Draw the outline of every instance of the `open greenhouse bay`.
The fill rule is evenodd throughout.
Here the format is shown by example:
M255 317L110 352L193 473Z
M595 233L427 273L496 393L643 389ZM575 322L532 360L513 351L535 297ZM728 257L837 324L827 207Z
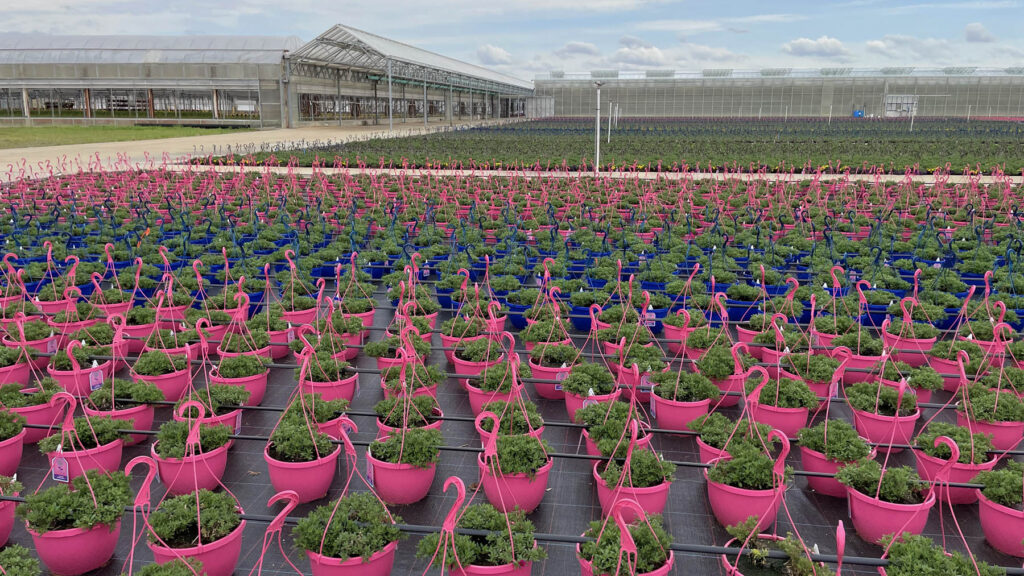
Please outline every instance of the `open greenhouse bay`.
M353 560L349 574L389 573L376 553L401 532L390 574L422 574L433 557L451 559L435 533L455 527L456 574L781 574L833 574L843 553L842 573L910 576L931 561L937 573L1022 574L1024 514L1021 510L1024 415L1024 275L1020 270L1022 186L997 174L990 184L900 181L784 181L756 173L718 181L378 174L221 172L194 166L182 170L100 171L6 182L0 224L6 250L2 280L3 363L0 367L0 475L16 475L22 489L0 480L0 532L56 573L116 575L172 559L201 541L208 575L315 573L303 544L374 558L372 565ZM117 535L100 525L96 542L73 549L37 535L93 526L102 516L121 525ZM278 544L263 537L290 494L267 503L283 490L295 491ZM620 557L619 527L629 523L639 554ZM753 546L779 551L763 566L737 553ZM83 469L104 469L116 478L130 467L130 489ZM886 555L877 538L908 532ZM748 521L749 543L724 527ZM345 496L336 517L315 510ZM27 497L18 519L11 502Z

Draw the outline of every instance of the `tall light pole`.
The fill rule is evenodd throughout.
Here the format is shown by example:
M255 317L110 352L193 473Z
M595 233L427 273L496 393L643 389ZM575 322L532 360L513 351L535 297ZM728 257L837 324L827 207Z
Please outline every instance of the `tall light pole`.
M594 171L596 175L599 171L600 159L600 121L601 117L600 96L600 90L603 83L599 81L595 82L594 83L596 90L595 123L595 158Z

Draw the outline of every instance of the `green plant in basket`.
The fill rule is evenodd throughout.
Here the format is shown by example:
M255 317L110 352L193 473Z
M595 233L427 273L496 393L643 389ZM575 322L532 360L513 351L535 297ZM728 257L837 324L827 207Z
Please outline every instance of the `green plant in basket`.
M627 528L637 548L635 571L639 574L650 573L664 566L668 559L668 555L673 539L664 528L662 517L658 515L649 515L644 519L638 519L629 524ZM615 575L621 566L622 547L620 530L616 522L593 521L584 535L589 540L580 544L579 554L585 560L591 563L594 575Z
M405 536L396 525L403 522L402 518L389 513L386 507L371 492L349 494L336 501L316 508L298 522L293 532L295 546L300 549L343 561L352 558L361 558L365 562L392 542L396 542Z
M935 445L935 441L942 436L952 439L957 445L960 451L959 462L965 464L981 464L993 459L989 453L994 450L989 436L981 433L972 434L968 428L944 422L933 421L916 437L915 443L918 448L930 456L946 460L952 457L951 449L944 444Z
M217 368L218 375L223 378L230 379L238 379L251 377L267 372L267 360L260 356L248 355L224 357L220 362Z
M28 549L16 544L11 544L0 551L0 567L2 567L6 576L40 576L42 572L39 561L33 557Z
M701 374L670 370L665 372L658 372L650 375L649 380L654 385L653 392L658 396L667 400L678 402L697 402L705 400L715 400L720 396L720 390L709 379Z
M222 416L240 408L247 402L250 396L250 392L242 386L223 384L212 384L203 389L192 390L183 398L176 403L174 409L176 413L186 402L197 402L203 406L205 411L205 417ZM198 418L198 411L194 408L187 408L187 418Z
M171 420L161 425L156 436L157 442L154 446L156 452L160 457L170 459L180 459L186 457L187 439L193 422ZM196 453L207 453L221 447L229 442L232 431L228 426L200 424L200 444L196 449Z
M563 390L568 393L584 397L592 395L609 395L615 390L616 382L614 377L605 366L596 363L582 362L573 367L568 377L562 382Z
M551 459L548 454L551 450L546 441L531 436L519 434L521 435L501 435L495 440L496 446L497 460L490 463L491 473L509 475L526 475L533 478L538 470L546 464Z
M760 537L757 531L759 520L757 516L750 516L745 522L725 528L737 544L742 544L749 551L749 555L739 557L737 566L745 574L783 574L789 576L834 576L834 571L823 565L813 563L808 557L808 549L797 537L790 533L783 539L777 540ZM769 555L770 550L779 550L786 554L786 558L775 558Z
M906 466L899 467L889 466L883 471L881 464L875 460L863 459L841 467L835 478L842 484L870 497L875 497L877 491L877 498L883 501L898 504L917 504L923 502L929 486L926 482L922 481L913 469Z
M170 355L163 351L157 350L152 350L141 353L132 367L133 372L141 376L158 376L165 375L184 370L188 367L188 362L185 355Z
M814 392L802 381L785 378L769 379L759 394L758 400L761 404L783 408L800 408L813 409L817 407L819 402ZM756 377L745 381L745 389L747 394L752 393L761 381Z
M855 428L844 420L831 419L825 422L821 422L812 427L807 427L800 430L797 437L799 445L825 455L830 460L838 462L850 462L868 457L871 451L871 447L857 432Z
M436 421L438 417L439 406L436 399L429 395L415 396L404 395L385 399L379 402L374 406L374 410L380 422L391 428L412 428L423 427Z
M316 426L309 422L301 415L294 415L286 413L279 422L269 439L268 452L271 458L286 462L308 462L331 455L337 448L332 442L331 437L319 431Z
M185 494L166 499L149 516L150 533L149 538L151 543L172 548L187 548L195 546L197 542L210 543L221 539L233 532L241 524L240 512L233 496L226 492L213 492L203 489L195 493Z
M445 541L443 550L438 550L442 543L439 534L426 535L418 544L416 554L418 558L431 559L440 567L443 558L446 568L453 569L458 565L467 566L502 566L513 563L539 561L547 557L545 550L536 546L533 525L520 509L504 514L489 504L483 503L468 506L462 511L457 524L457 529L481 531L486 535L471 535L457 532L454 538Z
M486 392L498 392L507 393L511 391L514 382L511 363L507 361L503 361L484 369L479 378L476 384L482 390ZM517 367L516 376L520 382L523 378L532 378L532 371L528 364L520 362Z
M374 441L370 446L370 454L378 460L395 464L406 464L421 468L426 468L439 461L442 442L441 432L433 429L416 428L398 430L386 439Z
M381 358L394 359L398 358L398 349L404 347L404 340L399 336L392 336L381 340L369 343L364 346L363 351L367 356L374 358ZM410 343L416 356L422 358L429 354L431 345L414 334L410 334L406 340Z
M60 483L26 496L24 503L18 505L16 515L27 523L28 528L40 534L52 531L78 528L87 530L100 525L112 527L123 517L125 507L132 503L132 493L127 476L122 472L107 475L94 470L87 470L84 475L72 479L70 484Z
M895 542L891 536L884 537L881 543L887 550L887 558L889 562L885 570L889 576L901 576L977 574L981 576L1001 576L1006 573L1005 569L975 559L973 562L958 551L949 552L928 537L904 533Z
M708 349L696 362L697 372L712 380L722 380L728 377L738 375L735 371L735 364L730 347L717 345ZM747 354L742 354L740 358L745 370L753 366L758 360Z
M598 466L602 480L610 487L623 486L635 488L646 488L660 485L674 480L676 466L671 462L665 460L653 450L635 449L631 454L629 462L630 466L628 476L623 479L624 459L613 458Z
M499 435L519 435L526 434L533 430L538 430L545 424L537 406L533 402L525 401L521 403L501 401L494 401L483 405L483 411L495 413L499 418L500 422ZM488 417L481 420L481 428L487 432L492 432L494 425L493 419Z
M772 428L765 424L757 423L744 419L737 422L732 420L718 412L713 412L708 415L692 421L687 426L693 431L698 433L701 440L713 448L726 449L731 453L752 449L756 451L764 450L767 444L767 449L774 449L778 441L774 439L768 439Z
M74 418L74 432L61 431L40 440L38 446L41 453L46 454L60 450L66 452L78 450L85 450L107 445L119 439L125 440L129 437L120 430L130 428L129 424L123 421L105 417L87 417L83 416Z
M900 400L898 390L880 383L862 382L846 387L845 391L849 404L853 408L865 412L876 413L887 416L896 416L898 405L899 409L899 416L908 416L913 414L917 408L916 396L912 393L905 393Z
M142 404L149 404L165 400L164 395L160 389L153 384L140 380L115 379L105 379L100 389L93 391L88 398L92 408L103 411L118 410L132 408Z

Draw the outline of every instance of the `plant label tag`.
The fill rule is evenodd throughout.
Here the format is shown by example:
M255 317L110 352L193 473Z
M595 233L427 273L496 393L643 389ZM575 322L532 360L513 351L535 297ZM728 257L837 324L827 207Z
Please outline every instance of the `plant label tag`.
M654 327L656 323L655 318L655 313L649 311L644 314L645 319L644 324L647 327Z
M65 483L69 483L69 468L67 460L62 457L57 457L53 459L51 466L52 478L55 481Z
M97 391L102 387L103 383L103 373L100 369L89 373L89 385L91 391Z
M47 342L46 349L48 353L56 353L58 345L56 339L52 339Z
M294 330L291 329L287 331L286 336L286 337L289 342L294 340L295 338Z
M369 488L375 488L374 474L374 470L373 465L368 459L366 465L366 482Z
M649 402L650 406L649 407L650 414L652 418L656 418L656 410L655 395L651 394Z
M597 401L592 399L593 398L588 398L583 401L582 406L584 408L598 404L598 402Z
M243 411L239 410L235 418L234 429L234 434L240 434L241 430L242 422L242 412Z

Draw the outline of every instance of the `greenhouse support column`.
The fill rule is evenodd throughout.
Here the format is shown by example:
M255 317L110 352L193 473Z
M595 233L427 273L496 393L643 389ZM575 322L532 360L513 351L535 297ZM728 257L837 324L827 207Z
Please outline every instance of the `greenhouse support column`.
M452 109L454 105L453 92L453 87L450 82L449 88L448 103L446 107L447 117L450 128L453 124L453 111Z
M374 125L379 125L379 102L377 88L377 83L375 80L373 83L373 105L374 121Z
M27 88L22 88L22 100L23 114L25 118L31 118L30 105L29 93Z
M83 114L85 118L92 118L91 90L92 89L86 88L83 91L84 110Z
M599 172L600 160L600 114L601 110L600 105L600 89L603 83L599 82L595 82L596 94L595 119L595 149L594 170L595 174Z
M388 111L389 129L389 133L393 131L393 116L392 105L393 101L392 80L392 62L388 58L387 63L388 96Z
M428 114L427 91L427 84L424 80L423 89L423 114L424 126L427 127L428 123Z
M340 75L340 71L336 71L336 109L338 116L338 126L342 126L342 111L341 98Z
M218 89L214 89L212 93L213 119L219 119L219 98Z
M147 117L151 119L154 118L155 114L154 93L152 89L147 89Z

